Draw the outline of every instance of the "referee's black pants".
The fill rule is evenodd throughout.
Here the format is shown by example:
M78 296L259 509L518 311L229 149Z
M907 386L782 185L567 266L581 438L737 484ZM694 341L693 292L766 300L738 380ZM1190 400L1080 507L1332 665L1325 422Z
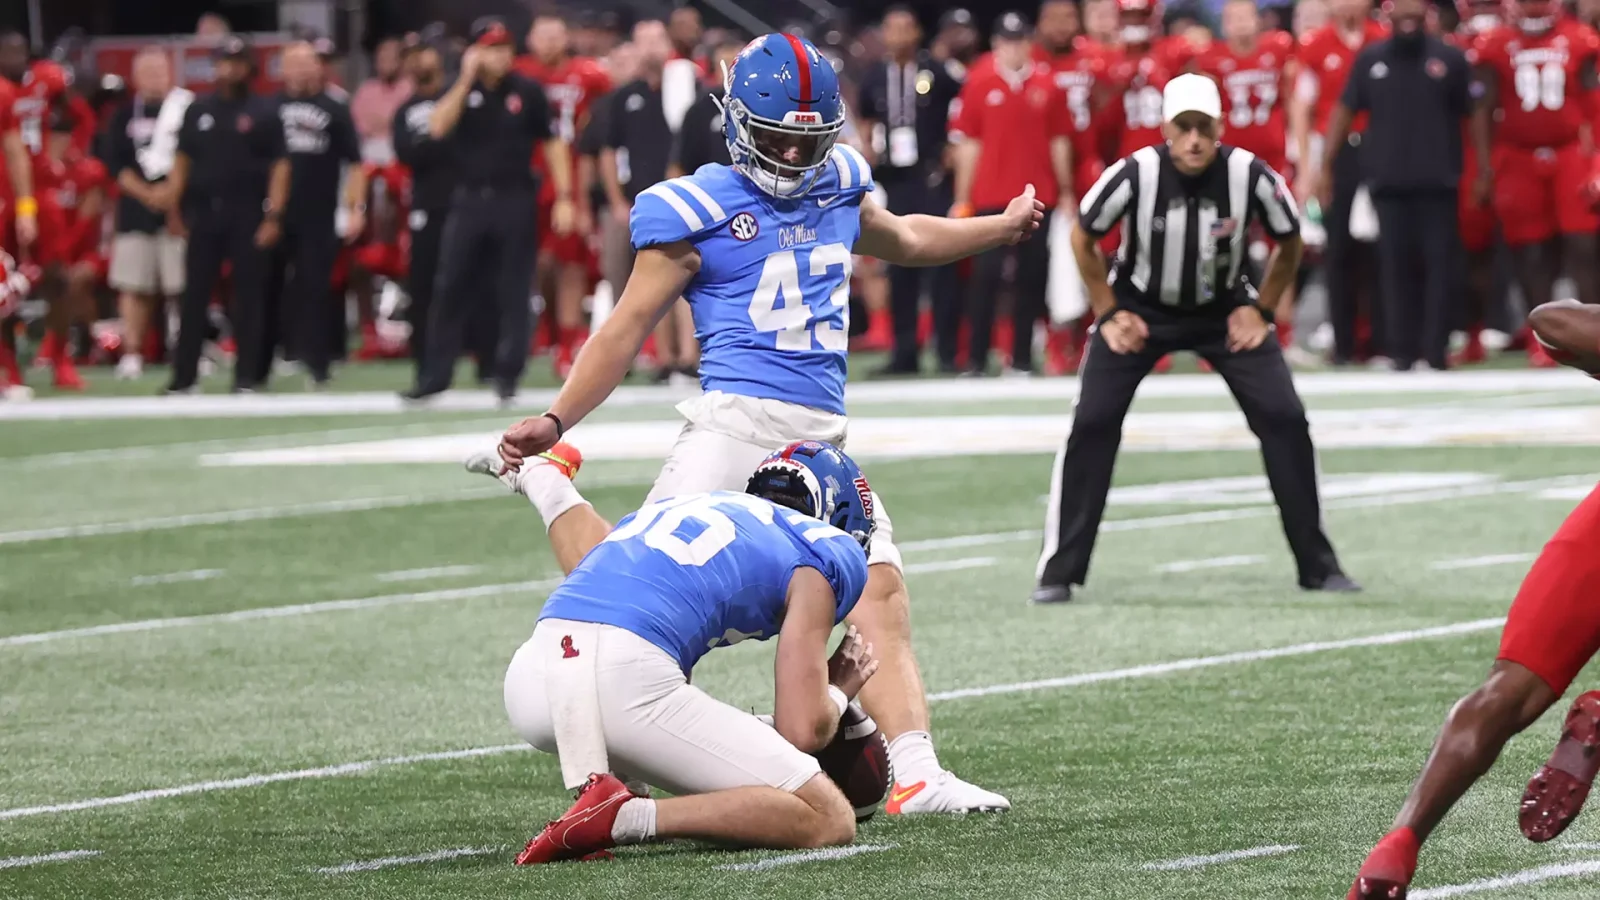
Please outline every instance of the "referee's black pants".
M1331 178L1331 203L1323 212L1323 222L1327 236L1324 257L1330 319L1334 330L1336 362L1347 363L1357 360L1357 329L1361 300L1367 298L1370 305L1371 348L1374 355L1387 355L1386 323L1380 309L1380 296L1373 291L1372 253L1367 245L1350 237L1349 226L1354 199L1363 181L1360 135L1353 135L1351 139L1358 142L1341 147L1335 157L1332 170L1326 176Z
M301 362L316 383L328 380L331 360L339 337L330 308L331 276L340 243L331 214L325 223L286 225L279 243L269 252L270 271L262 347L255 381L262 384L268 380L275 351L282 344L285 359Z
M930 289L938 364L943 371L954 371L962 302L958 270L955 264L935 268L888 266L894 341L889 367L892 371L915 372L919 366L920 348L918 338L921 297L926 280L931 278ZM930 183L930 173L919 168L886 176L880 180L887 194L887 209L897 215L945 215L953 202L949 180L941 177L937 183Z
M986 251L975 257L968 286L969 368L980 373L986 369L999 291L1006 259L1014 252L1016 256L1016 275L1012 314L1013 340L1011 368L1027 371L1032 367L1033 325L1046 309L1045 293L1049 274L1049 233L1052 217L1047 215L1038 231L1026 240L1014 246L1006 245ZM1002 209L980 210L979 215L1001 214Z
M1380 224L1378 247L1384 297L1388 351L1396 369L1407 370L1419 359L1442 371L1447 365L1449 336L1453 321L1451 298L1461 281L1456 271L1460 258L1457 190L1375 193L1373 197Z
M428 335L418 388L425 393L449 388L462 347L463 335L477 302L490 302L498 317L499 329L492 369L496 389L506 396L513 392L527 362L531 324L530 303L536 241L536 203L532 189L500 187L458 189L444 227L428 326ZM480 283L488 290L483 293L471 289Z
M428 333L429 318L432 308L443 234L448 212L447 208L435 210L414 210L410 220L411 230L410 256L408 264L409 303L407 317L411 327L410 348L414 363L418 365L418 380L420 380Z
M1316 586L1341 569L1329 540L1322 530L1315 455L1305 411L1275 337L1271 335L1256 349L1233 354L1226 347L1226 322L1218 320L1163 322L1147 320L1150 333L1142 352L1114 354L1095 329L1079 373L1080 387L1071 432L1057 460L1050 493L1043 552L1037 574L1041 586L1084 585L1110 487L1124 420L1138 385L1164 355L1190 349L1210 363L1223 378L1260 442L1268 480L1276 501L1302 586Z
M226 261L232 264L233 304L229 314L236 350L233 389L252 389L257 386L264 326L267 251L255 245L255 234L263 219L261 196L230 198L204 198L186 207L184 217L189 233L186 257L186 283L180 305L180 332L173 358L171 389L182 390L193 386L197 380L199 359L208 324L208 309Z

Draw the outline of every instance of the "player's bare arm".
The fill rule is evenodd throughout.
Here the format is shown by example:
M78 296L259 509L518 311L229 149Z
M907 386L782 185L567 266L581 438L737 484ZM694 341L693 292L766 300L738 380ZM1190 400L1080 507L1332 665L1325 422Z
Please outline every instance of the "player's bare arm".
M576 204L580 202L574 191L571 145L557 135L543 142L543 151L555 193L555 199L551 215L551 226L557 234L564 235L572 233L577 219Z
M15 215L18 240L23 246L31 245L37 236L36 212L37 204L33 197L32 162L18 130L10 130L0 140L0 148L4 153L6 165L17 201Z
M1033 186L1029 185L1022 194L1012 200L1005 211L997 215L953 219L919 214L902 216L891 213L868 197L861 202L861 233L853 249L855 253L880 258L891 264L906 266L938 266L1000 246L1017 243L1028 238L1042 223L1046 207L1034 195Z
M1492 70L1484 66L1477 66L1474 72L1475 81L1481 86L1481 95L1474 107L1469 123L1469 130L1477 160L1477 168L1473 187L1475 203L1481 207L1487 207L1491 203L1493 178L1491 140L1493 125L1493 114L1497 100L1497 86Z
M832 695L835 691L847 704L878 668L871 649L851 626L832 658L827 657L827 644L836 620L836 597L825 576L815 568L800 568L792 575L775 658L775 689L774 726L795 748L813 754L831 742L843 711Z
M569 378L548 411L562 424L545 415L528 418L507 429L500 446L501 457L512 470L519 468L524 458L550 449L566 429L570 429L601 404L626 376L629 367L659 320L684 291L702 264L698 251L686 241L642 249L613 314L589 340L577 356Z
M1077 195L1073 181L1074 161L1070 139L1064 136L1052 138L1050 145L1050 154L1052 170L1059 186L1058 207L1070 213L1076 209Z
M982 143L969 136L964 138L953 146L954 158L953 199L951 215L958 217L971 215L971 192Z
M1117 353L1138 352L1148 335L1148 328L1142 317L1128 310L1119 310L1112 314L1118 304L1109 284L1108 264L1095 236L1085 230L1080 222L1073 225L1070 241L1076 262L1088 292L1091 306L1100 334L1112 351Z
M1286 108L1290 139L1297 152L1297 158L1301 164L1301 174L1297 181L1296 197L1303 202L1315 194L1315 175L1310 143L1312 108L1316 92L1315 78L1308 72L1298 72L1293 90L1288 93L1289 101Z

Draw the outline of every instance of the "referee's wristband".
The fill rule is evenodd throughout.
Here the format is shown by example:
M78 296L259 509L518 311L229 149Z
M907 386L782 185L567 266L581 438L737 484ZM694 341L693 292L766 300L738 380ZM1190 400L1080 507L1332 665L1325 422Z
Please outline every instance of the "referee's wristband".
M558 439L565 435L566 426L558 416L552 412L545 412L541 416L549 419L556 425L557 435Z

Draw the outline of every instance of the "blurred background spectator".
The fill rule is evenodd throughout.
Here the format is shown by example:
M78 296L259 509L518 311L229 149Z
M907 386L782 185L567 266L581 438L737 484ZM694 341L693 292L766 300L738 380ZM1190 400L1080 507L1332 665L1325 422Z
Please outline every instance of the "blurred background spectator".
M411 94L413 87L411 79L403 72L401 62L401 43L398 38L388 37L378 42L373 54L373 74L362 82L350 100L350 111L362 143L362 158L367 162L383 164L393 160L392 124L395 113Z

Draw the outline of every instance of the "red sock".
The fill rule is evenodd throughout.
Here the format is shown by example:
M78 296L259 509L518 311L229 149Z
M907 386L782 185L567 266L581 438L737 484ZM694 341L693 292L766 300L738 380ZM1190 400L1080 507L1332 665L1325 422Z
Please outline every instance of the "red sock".
M1368 856L1360 870L1360 876L1383 879L1408 885L1415 873L1421 842L1411 828L1406 827L1393 830L1382 838Z

